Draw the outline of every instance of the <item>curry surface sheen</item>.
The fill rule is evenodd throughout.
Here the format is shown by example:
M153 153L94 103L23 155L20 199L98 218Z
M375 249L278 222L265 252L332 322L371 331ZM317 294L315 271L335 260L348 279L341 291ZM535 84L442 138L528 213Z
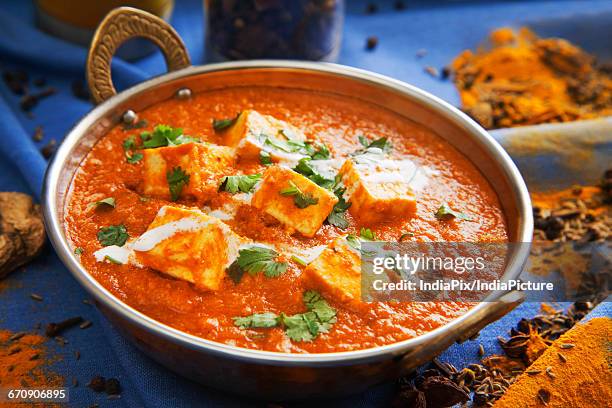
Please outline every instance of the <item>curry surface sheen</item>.
M418 193L416 215L411 219L369 225L379 240L396 241L406 230L415 234L408 240L471 242L482 240L507 241L505 220L496 195L484 178L470 162L442 139L426 129L383 109L353 99L300 91L253 87L200 94L187 101L168 100L138 114L149 123L145 129L125 130L118 125L98 142L83 162L72 183L65 224L74 248L82 247L81 264L103 285L121 300L152 318L182 331L214 341L247 348L275 351L303 353L347 351L384 345L411 338L432 330L467 311L471 305L463 303L371 303L358 312L349 310L332 299L327 299L338 311L338 320L328 333L321 334L313 342L294 342L287 338L281 328L245 330L235 326L231 318L265 311L290 314L305 312L302 295L307 288L300 278L301 266L290 262L288 272L277 278L267 278L261 274L254 277L246 275L238 285L225 277L221 290L214 292L199 291L187 282L174 279L148 268L96 262L93 253L102 247L95 236L100 228L123 223L132 239L141 236L166 201L153 198L143 200L140 194L143 178L142 163L127 164L122 143L128 137L162 124L184 128L184 133L212 143L219 143L219 136L211 126L212 118L232 117L242 110L251 109L288 121L329 146L333 157L343 159L361 147L357 135L389 138L393 147L391 157L408 156L417 163L437 171L427 186ZM282 226L248 206L242 206L233 220L225 221L237 233L258 242L286 244L305 249L331 242L334 238L347 233L359 235L360 225L348 214L350 226L346 232L325 223L313 239L288 234ZM433 215L443 202L451 203L455 210L471 214L474 218L471 222L441 221ZM206 203L178 200L183 205L214 208L223 205L223 194L217 194ZM116 208L90 210L87 204L108 197L115 197ZM264 167L257 163L228 170L229 175L239 170L245 173L262 172Z

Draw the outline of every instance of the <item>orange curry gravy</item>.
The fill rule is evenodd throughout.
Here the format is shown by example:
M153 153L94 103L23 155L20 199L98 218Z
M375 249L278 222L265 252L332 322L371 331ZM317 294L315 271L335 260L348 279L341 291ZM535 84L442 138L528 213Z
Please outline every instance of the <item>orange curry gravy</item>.
M506 223L496 194L476 168L454 148L430 131L390 112L358 100L303 91L254 87L218 91L197 95L188 101L168 100L138 114L149 123L145 129L127 130L118 125L96 144L82 164L73 181L71 195L67 206L66 227L74 248L82 247L81 264L103 285L121 300L154 319L191 334L223 343L254 349L302 353L346 351L384 345L411 338L432 330L467 311L470 305L463 303L369 303L359 312L347 309L333 299L325 299L338 310L337 321L328 333L320 334L313 342L292 342L284 333L282 328L240 329L233 324L232 317L264 312L293 314L306 311L301 295L309 289L300 278L302 266L290 261L287 272L276 278L266 278L262 273L253 277L246 274L238 285L226 277L220 290L213 292L200 291L187 282L174 279L149 268L96 262L93 253L102 247L95 236L101 227L122 224L126 226L131 240L143 234L161 207L170 202L154 198L142 199L143 165L126 163L122 142L128 137L162 124L183 128L185 134L218 144L220 136L211 127L211 119L230 117L245 109L253 109L286 121L303 129L308 137L324 142L330 149L334 158L344 158L361 147L357 135L389 138L393 147L391 156L407 155L417 163L439 171L418 195L416 217L401 221L395 220L367 226L375 232L378 240L395 241L407 230L415 234L407 240L473 242L485 236L496 241L507 241ZM336 237L349 233L358 235L361 227L349 213L350 227L346 231L325 223L314 238L305 238L296 233L290 236L282 226L246 204L239 209L235 219L225 222L238 234L263 243L283 243L305 248L329 243ZM444 201L454 209L473 215L471 222L439 220L433 215ZM117 208L92 210L87 208L88 203L114 196ZM263 166L251 163L247 166L238 164L238 169L228 169L228 174L262 172ZM221 205L223 194L217 194L210 202L190 202L180 198L179 203L197 207Z

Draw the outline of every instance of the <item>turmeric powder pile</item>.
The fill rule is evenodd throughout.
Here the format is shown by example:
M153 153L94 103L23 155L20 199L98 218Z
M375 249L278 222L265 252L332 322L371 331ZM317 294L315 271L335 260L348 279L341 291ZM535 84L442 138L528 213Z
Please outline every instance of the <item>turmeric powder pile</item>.
M612 67L597 66L594 57L566 40L555 38L541 39L524 27L517 32L509 28L500 28L490 35L490 47L482 48L475 52L466 49L452 63L450 67L455 84L460 94L462 109L487 129L586 119L612 115Z
M612 321L609 317L593 318L586 323L577 325L557 340L531 365L527 371L520 375L495 404L494 408L536 407L607 407L612 399L612 371L610 367L611 350L610 343L612 336Z

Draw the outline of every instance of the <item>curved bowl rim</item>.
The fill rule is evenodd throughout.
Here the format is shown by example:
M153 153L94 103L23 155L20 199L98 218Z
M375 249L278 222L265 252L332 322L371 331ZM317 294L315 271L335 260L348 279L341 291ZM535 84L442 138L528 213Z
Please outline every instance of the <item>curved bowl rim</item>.
M233 346L198 337L168 326L136 310L116 297L83 268L63 237L63 222L59 221L56 203L57 190L62 168L71 150L91 125L114 106L145 90L165 82L204 73L245 69L295 69L336 75L367 82L372 85L391 88L431 108L448 119L460 125L473 137L486 147L511 181L517 199L516 206L523 223L519 223L517 242L531 243L533 225L530 198L524 181L519 171L507 153L483 128L454 106L435 96L410 84L370 71L338 64L287 60L251 60L192 66L149 79L121 92L95 107L72 128L58 148L46 171L42 194L43 215L50 240L62 262L85 289L100 303L131 323L149 332L154 333L172 342L196 351L215 354L227 358L258 364L270 364L286 366L308 366L345 365L376 361L389 357L400 356L410 349L426 343L455 328L460 328L462 323L485 308L487 302L482 302L448 323L420 336L383 346L344 352L316 353L290 353L256 350ZM506 276L517 277L526 261L528 251L523 250L513 258L505 272ZM492 293L491 299L498 299L503 292Z

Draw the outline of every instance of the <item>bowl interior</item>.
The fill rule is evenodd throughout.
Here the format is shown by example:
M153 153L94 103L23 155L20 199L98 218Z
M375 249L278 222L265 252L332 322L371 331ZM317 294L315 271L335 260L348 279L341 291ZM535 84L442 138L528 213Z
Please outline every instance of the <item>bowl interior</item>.
M273 61L253 61L247 62L216 64L189 68L152 79L127 90L96 107L67 135L47 171L44 193L45 218L51 239L61 259L88 290L102 292L111 297L110 293L100 287L93 289L93 280L82 267L69 248L63 226L64 208L72 179L80 163L95 143L118 123L123 113L129 109L139 112L150 106L174 96L178 89L186 87L195 93L208 92L229 87L266 86L332 94L361 100L388 110L429 129L447 141L471 160L492 186L498 196L507 220L511 242L530 242L532 231L531 206L525 185L518 171L505 151L478 125L458 110L445 102L419 89L398 81L361 70L330 64ZM510 254L506 276L518 276L527 256L518 250ZM115 298L119 308L129 308ZM478 306L456 321L473 312L478 312ZM391 345L397 347L415 339Z

